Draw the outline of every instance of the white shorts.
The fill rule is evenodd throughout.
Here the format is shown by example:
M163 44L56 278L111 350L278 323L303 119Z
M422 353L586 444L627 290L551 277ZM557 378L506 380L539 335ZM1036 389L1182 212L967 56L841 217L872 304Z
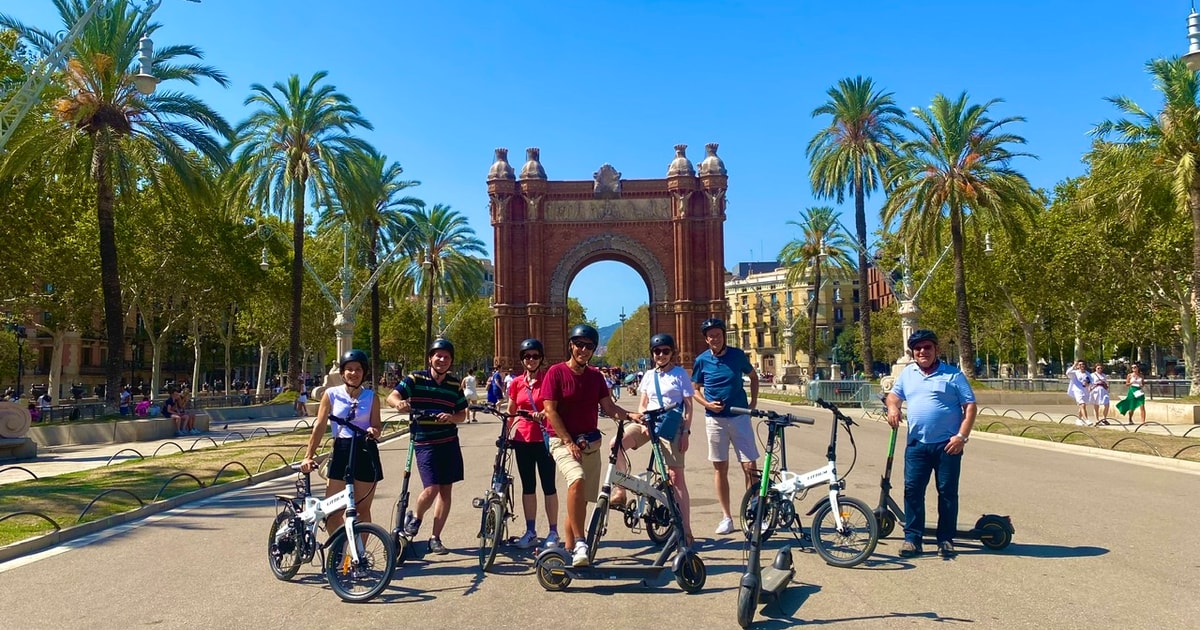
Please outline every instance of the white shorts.
M1074 400L1077 405L1083 405L1089 403L1088 391L1083 389L1072 389L1068 391L1068 395Z
M739 462L753 462L758 459L759 453L749 415L722 417L715 417L705 414L705 423L709 444L708 460L712 462L728 462L729 446L733 446Z

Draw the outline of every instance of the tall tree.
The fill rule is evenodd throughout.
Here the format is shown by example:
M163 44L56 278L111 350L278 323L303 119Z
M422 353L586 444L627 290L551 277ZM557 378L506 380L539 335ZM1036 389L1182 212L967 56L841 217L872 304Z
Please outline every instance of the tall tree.
M868 259L865 199L884 183L886 169L895 157L895 147L900 142L895 130L903 118L903 112L895 104L891 93L877 89L870 78L858 77L841 79L837 85L827 90L828 101L814 110L812 116L830 116L829 124L818 132L809 142L806 153L810 161L810 178L812 187L819 198L835 198L840 205L849 189L854 198L856 239L858 246L859 308L862 337L863 364L868 374L873 374L871 311L867 288Z
M396 287L413 287L426 299L425 326L425 348L430 346L434 335L433 314L435 294L452 300L467 299L478 295L483 283L483 266L476 257L486 255L485 246L468 224L465 217L443 204L437 204L430 208L422 208L405 211L413 225L409 265L399 269L392 275L389 292L399 293Z
M853 270L855 266L850 256L852 245L847 234L839 227L835 211L830 207L812 207L804 211L803 220L799 222L790 220L787 224L800 228L802 236L791 240L785 244L779 255L780 263L787 268L786 282L789 288L808 281L812 287L812 297L806 310L809 324L808 361L809 379L816 375L817 322L824 271L829 269Z
M115 0L94 16L74 42L63 77L66 93L54 103L54 115L59 124L46 134L41 126L23 125L9 141L0 176L18 173L49 157L54 172L87 172L95 183L95 209L99 230L100 270L108 351L106 366L106 400L116 402L124 357L124 318L114 217L119 200L145 187L158 188L154 163L163 162L196 196L209 196L206 166L188 146L220 168L229 162L221 138L232 135L228 122L199 99L161 86L153 95L142 95L133 85L134 68L141 36L154 34L161 27L129 0ZM204 59L200 49L189 45L158 46L152 61L152 72L161 82L184 81L195 85L208 78L226 87L228 78L215 68L190 61ZM40 54L48 54L59 41L54 32L23 24L8 15L0 15L0 26L14 30ZM70 29L92 4L84 0L54 0L64 28Z
M329 207L334 202L330 183L351 172L353 156L373 150L366 141L353 135L353 130L373 128L346 96L336 91L335 86L323 83L328 73L316 72L305 84L297 75L290 76L286 83L275 82L270 89L260 84L254 84L244 104L258 108L237 127L231 149L236 158L231 171L235 192L261 209L274 211L281 219L287 209L292 225L291 300L287 382L294 385L298 382L301 353L301 317L304 277L304 251L306 207Z
M989 118L989 109L1002 100L994 99L983 104L971 104L965 91L953 101L941 94L936 95L928 109L912 108L913 119L905 119L901 125L913 136L901 144L898 157L888 172L894 187L882 210L883 222L889 225L899 217L901 234L930 250L940 250L948 222L954 275L957 332L960 364L967 377L974 377L974 352L966 290L966 274L964 258L965 221L969 214L980 214L987 225L997 227L1018 238L1022 231L1021 215L1031 215L1042 207L1042 202L1025 177L1011 166L1012 159L1033 154L1013 151L1008 146L1024 144L1026 139L1005 129L1012 124L1024 121L1023 117Z
M424 208L424 202L418 198L404 194L407 189L419 185L419 181L402 179L403 169L398 162L388 163L387 156L372 152L356 155L353 160L354 168L350 174L334 183L337 194L337 202L330 212L324 213L318 227L324 229L347 220L353 228L351 234L357 251L363 254L368 272L374 273L383 257L395 246L405 250L406 240L414 234L411 229L412 223L403 211ZM370 287L370 374L378 378L381 363L380 332L381 304L379 282Z
M1163 100L1160 112L1148 112L1128 97L1115 97L1107 99L1127 118L1102 122L1092 132L1106 142L1096 147L1097 159L1138 161L1150 165L1170 181L1175 204L1165 208L1177 211L1179 216L1190 218L1192 241L1190 280L1191 314L1200 313L1200 102L1200 78L1179 58L1153 60L1147 63L1147 70L1152 75L1155 89L1161 93ZM1191 367L1190 395L1200 395L1200 370ZM1140 195L1139 187L1130 187L1123 195L1128 200L1136 200ZM1194 321L1190 323L1188 339L1194 339ZM1143 211L1147 209L1146 204L1131 204ZM1153 217L1153 213L1146 213L1146 218Z

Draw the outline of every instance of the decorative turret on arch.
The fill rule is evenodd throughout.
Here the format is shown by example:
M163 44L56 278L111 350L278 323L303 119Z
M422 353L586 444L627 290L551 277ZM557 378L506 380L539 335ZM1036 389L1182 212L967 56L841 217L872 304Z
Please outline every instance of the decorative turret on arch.
M571 281L587 265L604 260L620 261L632 267L646 283L650 299L651 329L674 335L680 347L680 359L687 369L704 344L697 325L710 315L725 317L723 231L728 174L716 154L717 144L709 144L705 167L698 177L686 157L686 145L677 145L665 179L624 180L619 171L606 162L594 173L593 180L553 181L547 180L538 149L529 149L519 179L507 160L507 149L498 149L487 181L495 240L495 328L497 365L517 368L516 349L521 340L533 336L543 341L549 361L562 361L566 356L566 333L575 322L567 322L567 294Z

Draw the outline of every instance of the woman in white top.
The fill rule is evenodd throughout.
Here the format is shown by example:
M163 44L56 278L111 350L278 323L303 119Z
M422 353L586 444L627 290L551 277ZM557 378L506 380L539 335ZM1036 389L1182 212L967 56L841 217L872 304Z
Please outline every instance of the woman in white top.
M470 411L469 422L477 422L476 413L473 407L478 403L477 379L475 375L468 370L463 378L461 382L461 388L468 404Z
M1090 378L1084 360L1078 359L1072 369L1067 372L1068 384L1067 394L1072 398L1078 407L1078 424L1089 424L1086 406L1089 400Z
M334 441L326 483L326 497L332 496L346 488L344 479L352 445L357 442L359 449L355 454L354 471L354 492L359 522L371 522L371 507L375 486L383 477L377 442L381 432L380 404L373 390L364 387L368 362L366 353L353 348L342 356L339 363L343 384L324 390L301 468L304 473L316 468L315 453L326 432L327 425L332 419ZM341 527L343 516L340 512L327 518L326 530L332 532ZM344 424L351 424L366 431L368 439L353 440L354 432Z
M1092 386L1090 394L1091 403L1093 404L1096 422L1107 424L1107 420L1110 410L1110 399L1108 381L1103 364L1098 362L1094 367L1094 371L1091 375ZM1103 415L1099 414L1101 405L1104 409Z
M675 363L676 346L672 335L662 333L651 336L650 347L655 368L644 373L639 388L639 413L662 408L680 408L683 417L673 426L674 434L669 440L664 435L659 441L671 483L676 489L683 521L685 541L690 548L694 543L690 522L690 497L684 474L685 454L689 446L692 411L693 384L685 370ZM628 425L621 445L626 449L635 450L649 441L648 429L639 425ZM612 496L612 506L623 506L625 502L624 489L616 487ZM618 470L629 470L629 462L622 450L617 463ZM662 420L660 416L660 423L670 426L671 422Z

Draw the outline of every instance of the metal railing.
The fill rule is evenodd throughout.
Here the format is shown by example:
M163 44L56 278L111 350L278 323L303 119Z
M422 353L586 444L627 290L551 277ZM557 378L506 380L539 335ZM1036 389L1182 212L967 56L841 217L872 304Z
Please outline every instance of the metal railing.
M879 384L875 382L862 380L817 380L808 382L804 389L810 400L822 399L840 405L856 405L861 407L873 404L879 400L881 390Z
M1016 391L1065 392L1069 381L1065 378L1037 378L1033 379L1017 378L990 378L976 380L992 389ZM1148 398L1163 398L1167 399L1185 397L1189 395L1191 382L1186 379L1145 379L1143 390ZM1122 376L1109 376L1110 396L1114 398L1124 396L1126 389Z

